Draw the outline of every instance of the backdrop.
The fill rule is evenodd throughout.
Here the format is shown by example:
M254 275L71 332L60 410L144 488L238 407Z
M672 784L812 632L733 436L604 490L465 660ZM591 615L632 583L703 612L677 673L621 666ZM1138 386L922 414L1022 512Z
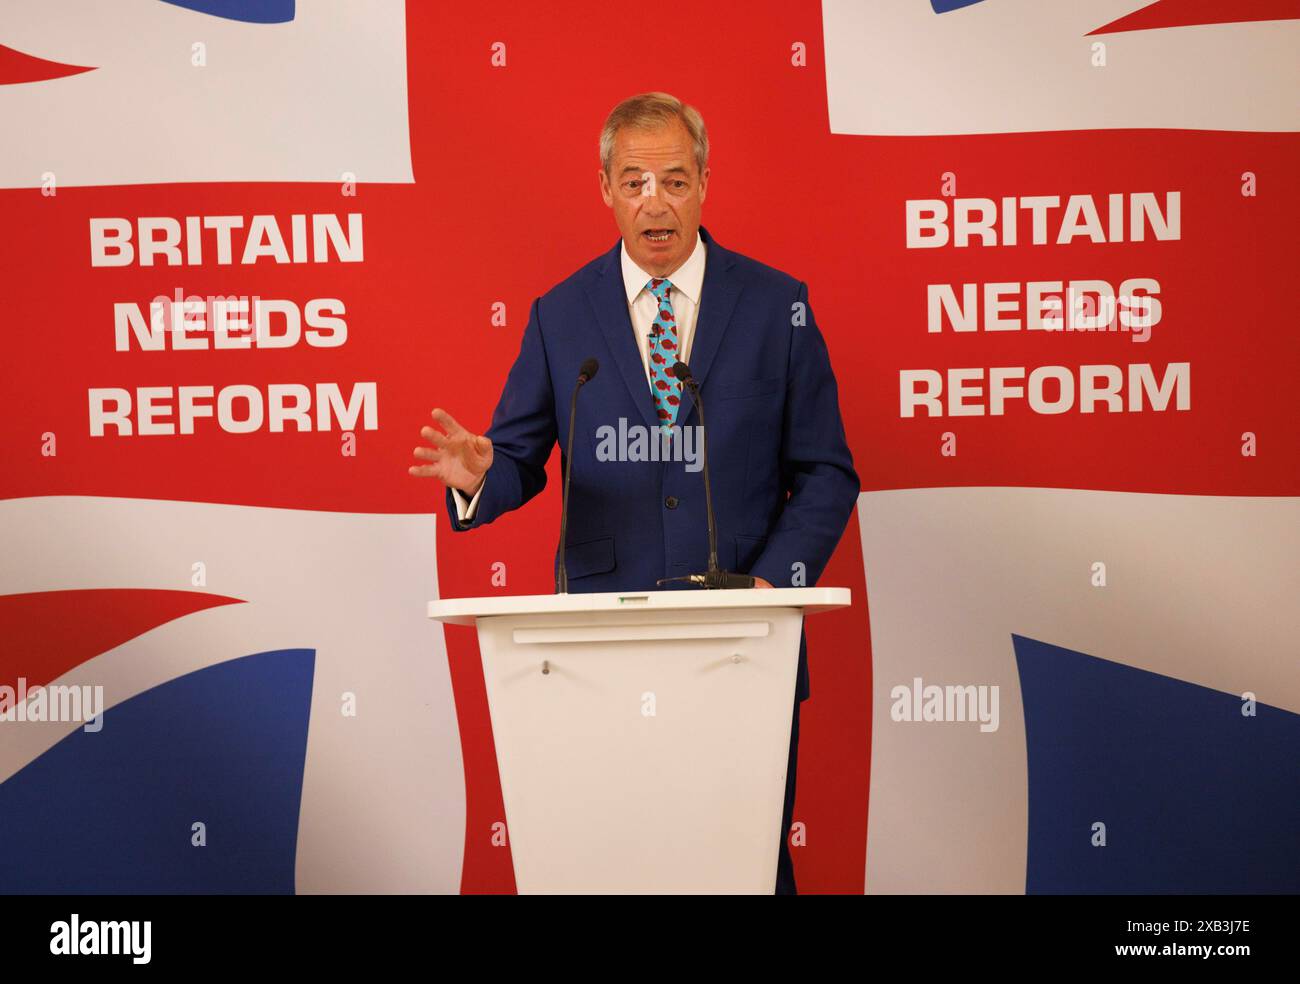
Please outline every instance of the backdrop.
M1295 310L1300 2L937 0L718 3L631 15L602 4L449 4L330 0L10 0L0 31L0 266L6 319L0 593L0 891L509 892L515 887L481 672L472 631L438 628L422 616L429 597L549 592L559 507L556 477L528 507L470 535L450 537L439 487L406 474L419 430L435 405L484 430L536 297L617 241L597 186L597 133L607 111L628 94L662 88L701 109L710 131L712 176L703 219L720 243L802 278L829 345L863 497L822 583L852 588L854 607L809 621L811 699L804 705L793 855L802 892L1300 891L1300 605Z

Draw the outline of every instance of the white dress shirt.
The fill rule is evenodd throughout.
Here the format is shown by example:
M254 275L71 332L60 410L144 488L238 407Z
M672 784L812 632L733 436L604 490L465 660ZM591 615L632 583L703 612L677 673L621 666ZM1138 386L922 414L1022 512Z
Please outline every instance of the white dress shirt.
M701 298L706 259L706 245L697 232L696 245L687 260L667 277L672 283L669 299L672 306L682 360L688 362ZM629 313L647 381L646 400L651 399L650 382L649 339L659 307L654 295L646 288L653 276L635 264L623 243L621 247L621 266ZM469 501L460 490L452 489L459 522L466 522L473 519L482 490L482 485Z
M697 240L694 250L683 264L666 278L673 284L669 296L677 329L679 350L683 361L688 363L702 290L707 247L697 232ZM652 275L639 268L630 257L624 244L621 251L621 264L629 312L647 379L647 396L650 382L649 339L658 310L658 302L646 286Z

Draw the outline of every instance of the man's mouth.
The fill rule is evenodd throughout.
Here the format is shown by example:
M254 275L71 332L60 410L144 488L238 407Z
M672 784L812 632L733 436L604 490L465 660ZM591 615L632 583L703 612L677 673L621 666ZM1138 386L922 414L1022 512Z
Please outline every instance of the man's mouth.
M642 232L642 236L653 242L667 242L673 234L673 230L669 229L649 229Z

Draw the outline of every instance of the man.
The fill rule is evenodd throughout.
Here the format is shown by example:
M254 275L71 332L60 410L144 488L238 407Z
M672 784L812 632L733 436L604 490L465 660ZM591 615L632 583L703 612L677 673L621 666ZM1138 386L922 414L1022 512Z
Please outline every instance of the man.
M602 368L583 389L577 404L566 559L569 589L574 592L654 590L658 579L706 569L707 531L703 478L684 429L700 422L692 397L669 372L678 358L689 363L706 405L710 475L718 527L719 562L725 569L755 575L759 587L815 585L844 530L860 489L839 412L835 379L802 282L719 245L699 222L709 179L707 134L699 112L662 92L625 99L611 112L601 133L599 182L603 200L612 210L622 241L533 302L521 347L486 435L474 435L440 408L431 413L439 427L424 427L411 474L443 481L454 531L471 529L525 503L542 489L551 448L568 431L570 399L582 362L593 356ZM635 461L608 460L597 442L600 427L618 427L620 418L652 439L662 432L688 452ZM788 842L794 797L800 701L808 696L806 645L801 641L776 892L796 893Z

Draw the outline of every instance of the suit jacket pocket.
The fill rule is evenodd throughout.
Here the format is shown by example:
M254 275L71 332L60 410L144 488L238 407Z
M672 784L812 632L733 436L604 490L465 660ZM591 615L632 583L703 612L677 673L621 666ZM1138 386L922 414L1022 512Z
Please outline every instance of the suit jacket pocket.
M616 564L614 548L614 538L610 536L568 545L566 553L566 563L569 579L575 579L594 574L604 573L614 570Z
M718 400L740 399L775 394L780 391L783 381L781 377L768 378L770 379L733 381L721 384L711 389L706 386L701 388L707 406L707 400L711 397Z

